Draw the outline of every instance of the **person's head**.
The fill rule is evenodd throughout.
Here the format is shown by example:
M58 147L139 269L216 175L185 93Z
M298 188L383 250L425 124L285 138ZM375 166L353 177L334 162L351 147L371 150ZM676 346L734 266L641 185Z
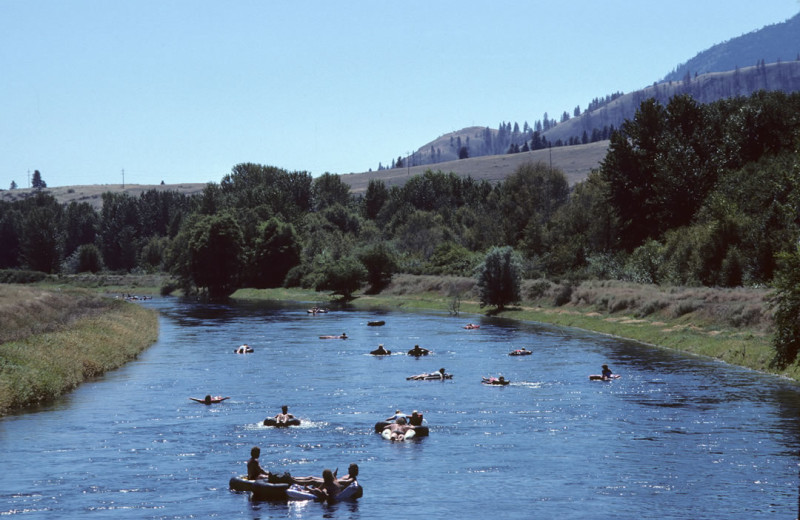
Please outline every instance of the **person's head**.
M500 376L499 378L499 382L500 380L501 382L505 380L504 377L505 376Z
M204 400L205 400L206 403L210 403L212 399L210 395L206 395Z
M354 463L351 463L348 468L348 475L354 478L358 476L359 469L358 465Z
M440 368L439 371L443 376L445 373L445 368Z
M284 414L288 413L288 407L287 405L283 405L281 409Z
M256 446L254 446L251 450L251 457L256 459L259 458L260 454L260 448Z
M604 369L608 369L608 365L607 364L603 364L602 367Z
M406 420L405 417L400 417L396 419L396 423L400 425L404 425L406 424Z
M333 483L334 481L334 477L333 472L329 469L325 469L322 474L323 480L323 482L327 484L329 483Z
M417 417L419 414L417 410L414 410L412 413L412 415L413 417Z
M397 409L395 412L395 414L400 414L402 413L400 409Z

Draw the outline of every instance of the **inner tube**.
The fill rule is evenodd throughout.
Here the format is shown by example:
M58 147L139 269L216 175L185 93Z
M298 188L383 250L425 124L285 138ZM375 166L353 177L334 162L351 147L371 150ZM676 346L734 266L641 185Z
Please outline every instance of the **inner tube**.
M411 430L406 431L403 436L403 440L409 440L415 437L415 433L416 433L414 429L409 429ZM391 430L387 428L382 431L381 434L382 437L387 440L391 440L392 434Z
M387 350L381 351L377 349L370 352L371 355L381 356L386 355L391 355L391 351Z
M281 501L288 500L287 489L288 491L289 484L285 483L270 483L265 480L255 480L252 485L252 499L259 501Z
M268 501L282 501L288 499L287 492L289 484L283 483L270 483L266 480L250 480L243 476L232 477L229 482L229 489L233 491L242 492L251 492L253 500Z
M412 349L407 352L407 355L417 357L423 356L427 356L430 352L429 350L425 349L420 349L419 351L415 351L415 349Z
M381 326L385 325L385 321L381 320L377 321L371 321L367 322L367 326Z
M495 378L483 378L482 381L483 384L491 385L495 385L502 386L507 385L511 382L507 380L500 381L499 379Z
M268 417L263 421L263 425L265 426L280 427L299 426L301 423L300 419L296 418L290 419L288 422L278 423L274 417Z
M329 502L337 502L347 500L353 500L363 496L363 489L356 480L344 487L336 496L328 499ZM317 500L319 497L312 492L296 484L293 484L287 490L287 496L289 500L295 500L299 501L310 500Z
M410 376L405 379L408 380L443 380L448 379L448 380L453 378L453 374L445 374L443 377L439 375L431 374L418 374L420 375Z
M613 379L617 379L621 377L620 375L616 374L612 374L612 375L606 378L605 378L601 375L591 375L589 376L589 380L594 381L609 381Z
M509 353L509 356L518 356L531 355L533 351L525 350L516 350Z
M424 437L429 435L429 427L422 425L420 426L414 426L415 436L418 437ZM376 423L374 428L376 433L383 434L384 429L393 423L386 421L380 421Z

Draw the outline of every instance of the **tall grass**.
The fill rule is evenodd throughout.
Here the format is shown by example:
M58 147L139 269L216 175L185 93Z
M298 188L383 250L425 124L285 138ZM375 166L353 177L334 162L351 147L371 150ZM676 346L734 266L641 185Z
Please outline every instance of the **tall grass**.
M3 332L0 347L0 416L28 406L51 401L86 380L116 368L135 357L158 338L157 314L143 307L80 290L49 291L38 288L11 286L0 286L0 326Z

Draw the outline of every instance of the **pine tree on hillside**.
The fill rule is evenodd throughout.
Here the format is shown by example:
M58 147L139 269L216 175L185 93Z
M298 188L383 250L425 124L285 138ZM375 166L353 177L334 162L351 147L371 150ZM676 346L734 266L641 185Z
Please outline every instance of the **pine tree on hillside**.
M47 187L46 182L42 179L41 174L39 170L35 170L33 175L32 184L33 189L42 189Z

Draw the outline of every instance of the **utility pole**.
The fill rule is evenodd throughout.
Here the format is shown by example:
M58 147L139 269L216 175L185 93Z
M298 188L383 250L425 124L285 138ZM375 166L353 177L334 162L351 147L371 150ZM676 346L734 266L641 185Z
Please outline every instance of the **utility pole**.
M30 175L30 170L27 171L28 181L28 188L32 187L31 186Z
M122 188L124 191L125 185L125 180L124 176L125 172L124 171L124 167L122 170Z

